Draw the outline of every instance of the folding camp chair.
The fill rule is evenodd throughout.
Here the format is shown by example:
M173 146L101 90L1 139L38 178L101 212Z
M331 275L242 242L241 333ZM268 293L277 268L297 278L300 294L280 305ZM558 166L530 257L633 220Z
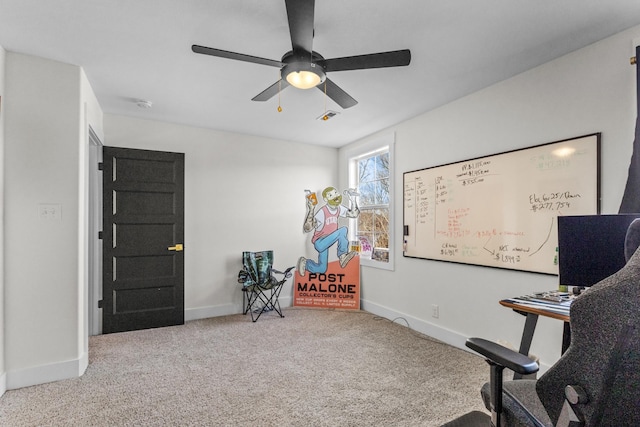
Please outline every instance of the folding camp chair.
M243 314L251 313L252 321L257 321L261 314L270 311L275 311L280 317L284 317L278 299L283 285L286 281L292 275L291 271L295 267L290 267L283 272L273 269L273 251L264 251L260 252L243 252L243 268L238 275L238 282L242 284L243 298ZM273 275L281 275L280 281Z

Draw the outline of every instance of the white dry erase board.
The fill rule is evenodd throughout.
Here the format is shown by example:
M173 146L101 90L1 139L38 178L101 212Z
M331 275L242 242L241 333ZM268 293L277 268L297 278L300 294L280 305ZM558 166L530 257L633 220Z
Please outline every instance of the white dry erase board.
M403 174L404 196L404 256L543 273L557 275L557 217L563 215L590 215L599 213L600 133L522 149L409 172Z

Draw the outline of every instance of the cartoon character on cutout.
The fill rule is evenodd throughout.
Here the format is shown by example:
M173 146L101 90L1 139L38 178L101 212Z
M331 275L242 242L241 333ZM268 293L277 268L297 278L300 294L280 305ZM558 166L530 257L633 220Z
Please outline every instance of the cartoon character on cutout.
M337 242L337 254L340 265L343 269L358 252L349 250L349 241L347 237L348 230L346 226L339 227L339 218L357 218L360 212L356 199L359 194L353 189L345 190L343 194L348 195L350 203L349 209L342 204L342 195L335 187L327 187L322 192L322 196L326 204L315 213L316 196L307 189L306 213L303 230L306 234L313 231L312 242L318 253L318 262L300 256L297 266L298 273L303 277L307 271L314 273L326 273L328 265L329 249Z

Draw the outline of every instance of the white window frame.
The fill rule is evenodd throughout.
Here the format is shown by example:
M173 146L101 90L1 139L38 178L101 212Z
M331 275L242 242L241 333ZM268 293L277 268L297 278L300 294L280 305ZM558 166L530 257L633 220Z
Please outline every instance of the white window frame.
M388 150L389 156L389 258L388 262L384 262L371 259L360 258L360 265L394 271L395 249L395 222L394 201L395 197L394 160L395 136L393 133L376 138L345 153L348 167L348 176L349 188L354 188L357 184L357 161L364 157L368 157L380 152ZM349 231L349 240L356 240L356 220L350 220Z

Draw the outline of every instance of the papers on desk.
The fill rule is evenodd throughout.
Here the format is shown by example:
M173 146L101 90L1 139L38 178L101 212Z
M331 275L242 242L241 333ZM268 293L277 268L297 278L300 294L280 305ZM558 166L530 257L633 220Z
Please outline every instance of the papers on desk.
M541 292L508 299L508 301L516 304L558 313L560 314L569 315L570 307L576 296L565 292L553 291L546 292Z

